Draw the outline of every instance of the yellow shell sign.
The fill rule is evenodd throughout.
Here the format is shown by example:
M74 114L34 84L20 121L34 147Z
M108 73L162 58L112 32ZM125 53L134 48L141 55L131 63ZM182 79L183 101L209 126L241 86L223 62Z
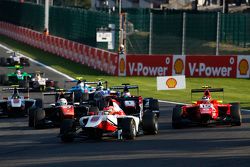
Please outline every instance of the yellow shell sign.
M120 66L119 64L120 72L120 73L124 73L125 71L125 62L124 58L121 58L120 61Z
M182 72L184 68L184 64L182 59L177 59L174 64L174 69L176 74L182 74Z
M247 74L249 67L248 61L246 59L242 59L239 63L239 67L240 75L247 75Z
M168 80L167 78L166 84L168 88L175 88L177 84L177 82L175 78L169 78Z

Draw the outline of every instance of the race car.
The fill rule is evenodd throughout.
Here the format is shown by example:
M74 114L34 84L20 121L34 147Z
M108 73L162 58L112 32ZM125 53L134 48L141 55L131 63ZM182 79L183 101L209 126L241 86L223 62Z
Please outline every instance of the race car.
M68 91L73 93L74 91L74 98L75 102L81 102L86 101L90 99L93 100L94 96L97 94L96 91L100 92L103 94L108 94L107 81L101 81L101 80L90 82L91 81L81 80L80 76L79 78L78 76L77 80L65 81L65 86L67 82L68 83L77 83L76 86L71 87ZM105 87L103 86L105 83ZM66 86L63 87L66 88ZM94 85L96 86L91 86Z
M106 107L103 108L100 112L97 107L90 108L87 116L83 116L79 121L80 125L80 129L76 127L77 122L73 119L64 119L61 125L60 130L60 137L63 142L72 142L76 138L87 138L100 140L103 137L114 137L120 139L131 140L135 139L136 136L144 134L158 134L158 121L157 117L154 113L150 112L145 113L142 118L135 116L131 115L127 115L125 111L120 108L120 104L117 100L112 98L112 96L107 96L105 99L106 103Z
M24 66L28 66L30 65L29 60L28 58L20 56L18 52L12 51L10 51L6 52L12 55L7 58L3 57L0 57L0 65L3 66L13 66L17 65Z
M6 115L9 117L24 116L28 114L30 110L36 107L36 100L28 98L30 97L28 96L22 96L19 94L19 90L23 90L23 88L19 88L16 86L13 87L15 88L3 88L4 91L11 90L13 91L11 96L5 97L3 97L3 100L0 100L0 115Z
M49 91L54 90L58 88L57 82L44 77L45 73L41 73L40 71L37 71L33 74L31 74L32 76L31 80L29 82L29 89L32 91Z
M29 86L29 82L31 79L32 75L26 72L21 72L22 66L16 65L17 66L9 67L7 68L11 69L15 69L15 72L9 73L7 75L5 74L1 74L0 77L0 84L3 85L19 85L19 87L23 88L27 88Z
M74 102L73 93L69 92L64 92L66 91L60 89L55 92L45 93L43 93L43 99L40 99L41 107L42 105L44 107L39 108L36 109L29 113L29 127L33 127L36 129L48 127L58 127L64 119L74 119L78 120L81 117L87 114L89 106L88 104L82 104L76 103ZM46 95L46 99L48 98L47 96L54 96L55 98L55 102L45 107L44 106L44 98Z
M197 101L193 102L193 104L183 105L177 105L173 108L172 119L172 127L175 128L180 128L191 125L198 125L207 126L211 124L215 125L218 124L228 124L234 126L240 126L242 121L240 109L240 105L239 103L235 103L223 104L220 100L212 99L211 94L211 92L223 92L223 99L224 97L224 89L222 88L212 88L208 86L204 86L203 89L192 89L191 92L191 98L192 100L192 95L193 93L197 93L204 92L204 93L201 99Z
M127 113L131 113L138 116L142 117L144 113L149 112L155 113L158 118L160 116L159 105L158 100L153 98L143 98L143 97L139 95L139 86L137 85L131 85L127 83L125 83L120 86L116 86L110 87L110 90L116 90L117 98L116 98L120 103L121 106L120 107ZM132 95L130 91L131 90L132 90L135 89L136 91L136 95ZM118 90L122 90L122 92L120 91Z

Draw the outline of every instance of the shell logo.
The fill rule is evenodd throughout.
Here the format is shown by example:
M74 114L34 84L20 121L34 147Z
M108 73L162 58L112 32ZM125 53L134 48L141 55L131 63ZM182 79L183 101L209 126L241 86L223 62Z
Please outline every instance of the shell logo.
M249 63L248 62L246 59L242 59L239 63L239 67L240 75L246 75L248 71L249 67Z
M178 58L178 60L177 58L174 64L174 69L176 74L182 74L182 72L184 68L184 64L182 59Z
M124 73L125 71L125 62L124 58L122 58L120 59L120 63L119 67L120 73Z
M174 78L169 78L168 80L167 78L166 84L168 88L175 88L177 84L177 80Z

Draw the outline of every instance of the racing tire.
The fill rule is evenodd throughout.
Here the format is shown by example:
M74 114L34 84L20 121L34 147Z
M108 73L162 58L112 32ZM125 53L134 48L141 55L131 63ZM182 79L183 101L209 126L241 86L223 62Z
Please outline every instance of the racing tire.
M2 85L2 81L3 75L0 75L0 85Z
M155 110L159 110L159 104L157 99L150 99L149 102L149 107L152 111Z
M176 129L180 129L182 126L181 122L182 118L182 105L177 105L173 108L172 119L172 128Z
M34 110L34 127L35 129L39 129L43 128L44 124L44 121L43 123L45 116L45 112L42 108L38 108Z
M0 63L1 66L6 66L6 58L5 57L1 57L0 60L1 65Z
M72 119L64 119L61 124L60 129L60 131L61 141L66 143L71 142L75 141L74 140L74 136L76 135L74 135L76 131L75 121Z
M3 85L8 85L8 79L7 75L3 75L5 74L1 75L0 76L0 84Z
M158 133L158 118L156 114L152 112L145 112L143 116L142 121L143 132L147 134L152 134L154 135Z
M123 118L121 122L122 136L125 139L130 140L134 140L137 134L136 129L136 125L134 119L130 118Z
M36 100L35 105L37 108L43 108L43 103L42 99L38 98L36 99L34 100Z
M28 127L34 127L34 110L36 109L30 109L28 115Z
M20 81L19 82L19 86L22 88L26 88L24 89L28 88L29 83L24 80Z
M240 104L238 103L230 103L231 105L230 109L231 121L231 125L234 126L241 126L242 120L242 118L240 108Z

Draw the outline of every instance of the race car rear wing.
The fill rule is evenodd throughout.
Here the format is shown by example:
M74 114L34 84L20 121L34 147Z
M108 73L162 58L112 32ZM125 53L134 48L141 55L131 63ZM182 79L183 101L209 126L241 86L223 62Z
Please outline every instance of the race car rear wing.
M193 93L199 93L207 91L212 92L223 92L223 101L224 99L224 88L217 88L205 87L202 89L191 89L191 102L193 99L193 95L192 97Z
M42 94L43 96L42 95L42 100L44 103L45 96L54 96L55 98L55 103L56 103L58 99L63 98L67 99L68 103L70 103L74 104L74 92L67 92L65 91L60 89L58 90L56 90L56 92L47 92ZM61 90L62 91L58 91L60 90Z
M139 87L140 86L136 85L122 84L122 86L113 86L109 88L112 90L119 90L132 89L136 89L137 91L137 95L139 95Z
M224 92L224 89L222 88L209 88L207 89L191 89L191 93L195 93L204 92L206 90L208 90L210 92Z
M102 84L100 86L103 84L105 84L105 89L109 88L108 87L108 82L106 81L99 81L101 80L97 81L92 81L80 80L80 81L84 83L84 87L87 86L91 85L95 85ZM79 81L79 80L66 80L64 86L65 89L66 87L66 83L75 83Z

